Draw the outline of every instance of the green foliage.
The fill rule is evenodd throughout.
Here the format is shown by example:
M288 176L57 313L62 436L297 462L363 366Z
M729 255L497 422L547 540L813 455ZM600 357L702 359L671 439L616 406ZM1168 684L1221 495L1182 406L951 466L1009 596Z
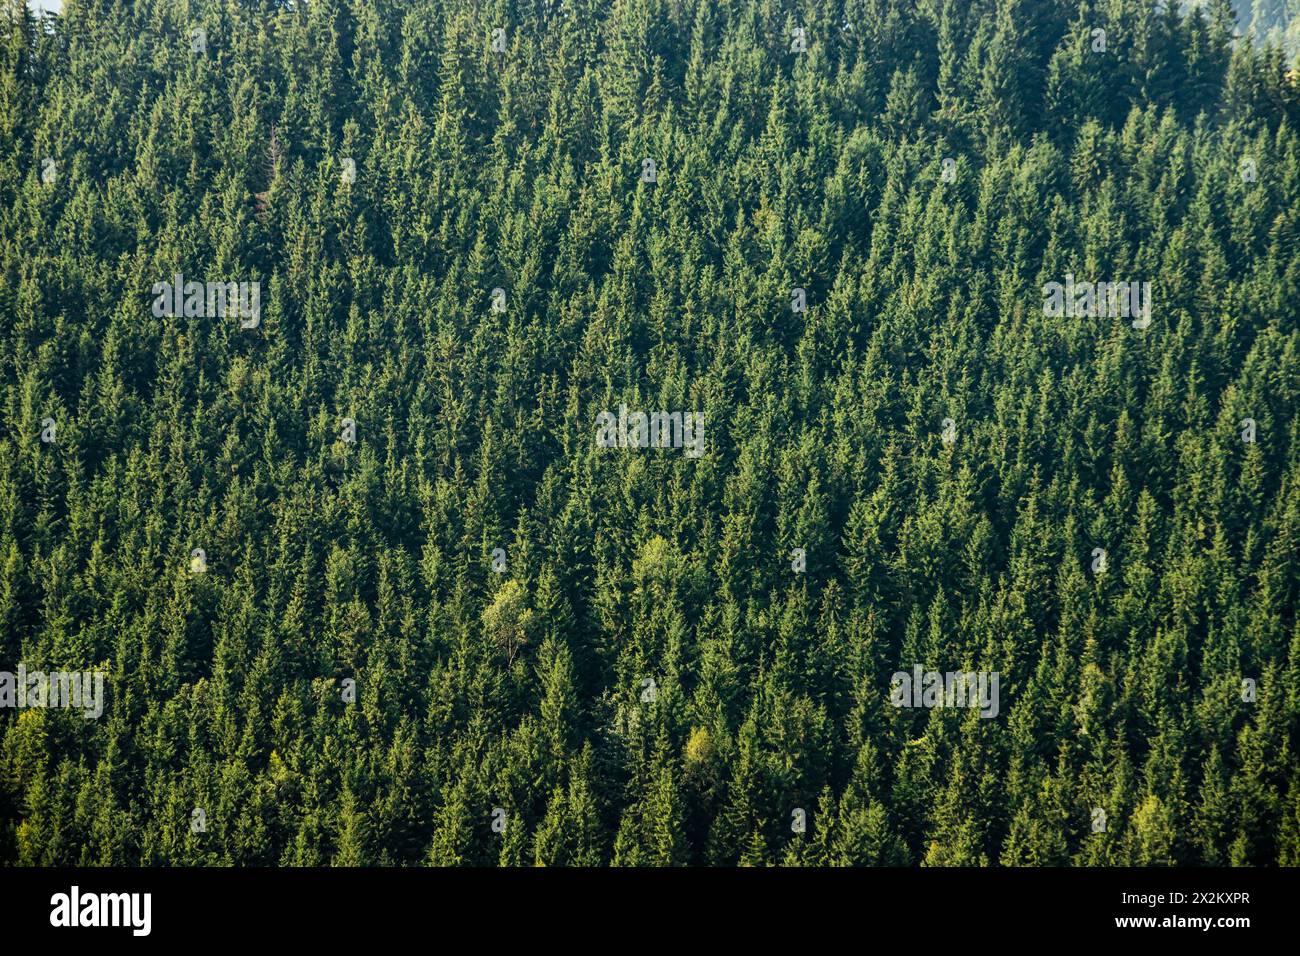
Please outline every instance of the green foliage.
M1292 3L1254 1L1255 42L1233 41L1231 7L1089 0L648 0L65 0L63 17L44 25L4 0L0 44L0 666L104 671L105 714L0 709L0 862L57 865L1268 865L1300 862L1300 90L1282 48L1300 23ZM914 665L1001 673L1000 715L890 707L890 674ZM1042 286L1067 274L1153 282L1154 322L1044 316ZM152 315L152 285L173 277L262 283L261 321ZM597 414L620 407L703 412L704 450L598 447Z

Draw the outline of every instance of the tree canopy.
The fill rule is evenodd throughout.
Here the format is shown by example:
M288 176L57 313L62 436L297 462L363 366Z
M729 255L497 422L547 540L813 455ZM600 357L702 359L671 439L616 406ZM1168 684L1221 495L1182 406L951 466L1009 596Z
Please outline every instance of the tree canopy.
M0 707L0 862L34 865L927 865L1300 864L1300 107L1293 2L1086 0L65 0L61 16L41 19L4 0L0 31L0 670L104 672L105 711ZM914 668L1000 674L999 712L893 706L890 675ZM1151 318L1046 315L1043 287L1070 281L1150 283ZM155 311L158 288L185 283L257 283L258 309ZM634 416L686 441L639 445ZM600 413L622 418L628 442L601 444Z

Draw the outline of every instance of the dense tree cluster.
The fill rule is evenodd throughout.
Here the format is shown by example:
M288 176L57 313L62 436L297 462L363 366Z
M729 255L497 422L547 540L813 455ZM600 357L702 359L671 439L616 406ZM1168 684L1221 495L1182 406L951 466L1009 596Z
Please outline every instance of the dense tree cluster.
M0 56L0 666L104 671L106 706L98 721L61 708L0 709L0 861L25 864L928 864L1300 864L1300 92L1282 45L1252 41L1226 0L1195 5L1105 0L65 0L63 17L42 21L4 0ZM1001 713L891 705L890 674L916 666L1000 673ZM1042 285L1071 276L1151 282L1153 321L1044 315ZM620 408L704 413L704 450L600 447L596 416ZM261 283L260 320L153 314L154 285L174 277ZM1289 5L1256 0L1262 23L1287 35Z

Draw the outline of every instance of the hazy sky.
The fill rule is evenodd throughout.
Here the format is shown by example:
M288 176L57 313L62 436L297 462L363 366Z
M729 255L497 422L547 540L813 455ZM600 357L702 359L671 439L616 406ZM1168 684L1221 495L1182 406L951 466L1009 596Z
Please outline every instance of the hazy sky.
M27 0L27 5L33 12L38 14L45 11L60 12L63 0Z

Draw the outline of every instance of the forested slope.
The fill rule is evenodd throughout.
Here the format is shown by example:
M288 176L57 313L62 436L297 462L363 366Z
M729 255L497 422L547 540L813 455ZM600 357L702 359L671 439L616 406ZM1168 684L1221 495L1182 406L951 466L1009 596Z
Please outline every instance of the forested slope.
M0 667L105 672L103 716L56 708L0 709L0 861L25 864L1300 864L1300 137L1300 93L1284 52L1241 39L1227 0L1186 15L1136 0L242 0L71 0L44 26L5 0L0 47ZM916 667L1000 674L1000 711L893 706L890 675ZM1151 320L1046 314L1044 286L1068 280L1150 282ZM621 409L702 414L701 448L603 447L599 415ZM157 314L157 285L191 281L260 283L257 317Z

